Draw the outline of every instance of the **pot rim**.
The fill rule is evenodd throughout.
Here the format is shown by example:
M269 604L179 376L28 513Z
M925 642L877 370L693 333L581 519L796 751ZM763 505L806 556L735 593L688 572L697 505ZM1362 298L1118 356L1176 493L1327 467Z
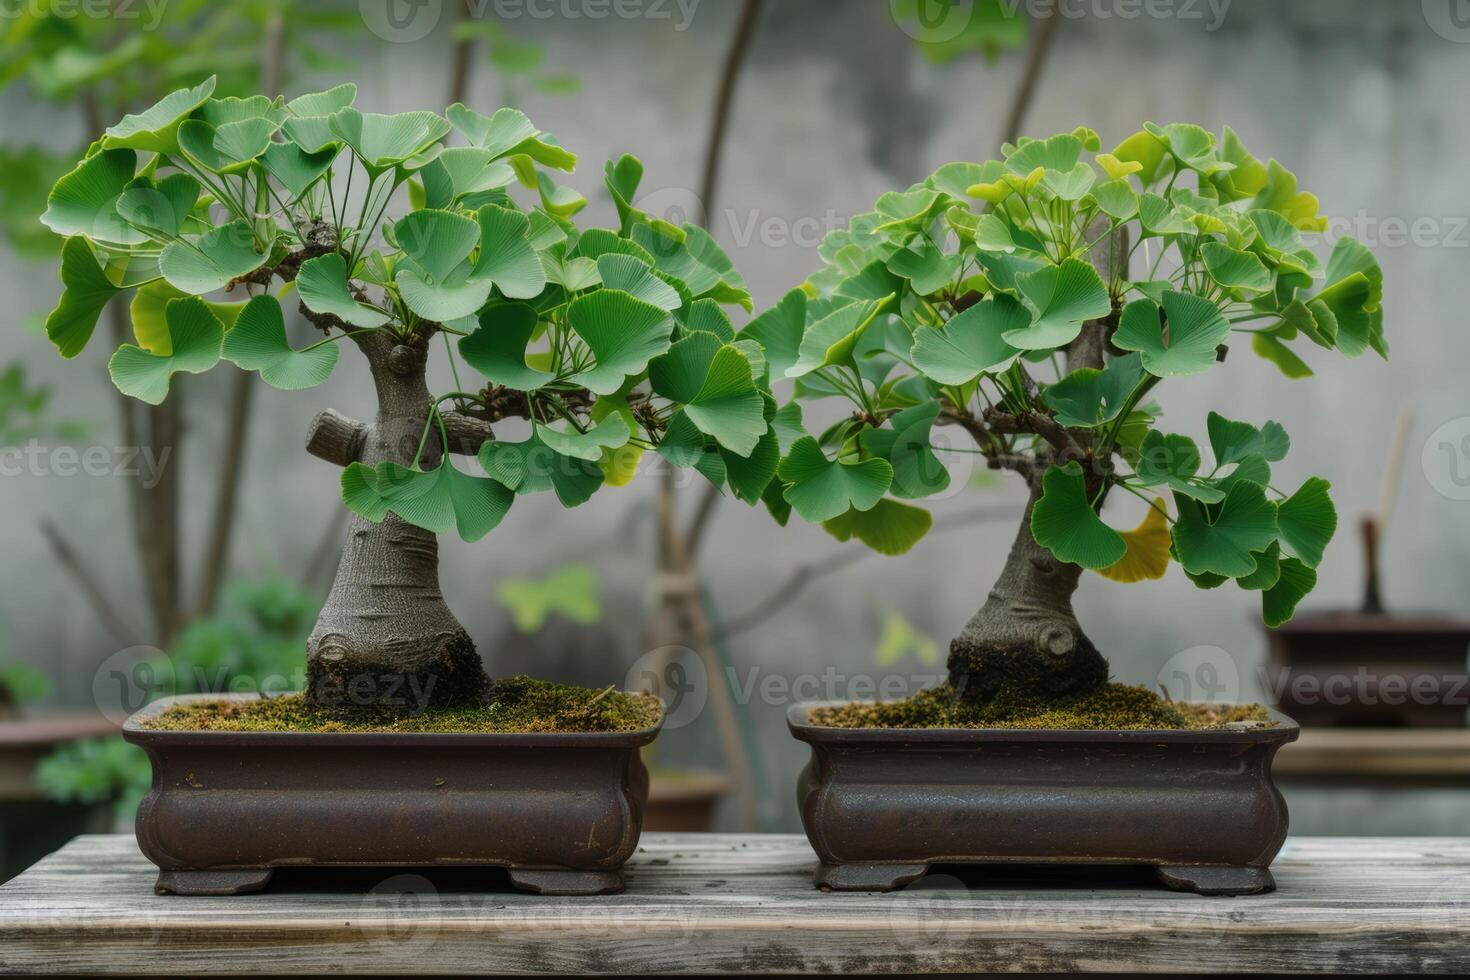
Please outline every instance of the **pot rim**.
M842 706L852 701L804 701L790 706L787 715L789 729L795 738L812 743L868 745L902 743L930 744L943 743L1128 743L1144 742L1177 744L1218 743L1266 743L1295 741L1300 736L1300 726L1292 719L1268 705L1267 712L1276 724L1275 728L1189 730L1167 729L1112 730L1093 729L945 728L836 728L811 724L807 718L812 708Z
M127 741L146 746L163 743L184 746L295 747L379 747L421 745L427 747L530 748L573 748L602 749L637 748L651 743L660 731L664 720L663 712L654 725L635 731L571 733L313 732L249 732L151 729L141 724L176 705L189 703L251 700L260 695L250 693L176 695L152 702L130 716L122 727L122 734Z

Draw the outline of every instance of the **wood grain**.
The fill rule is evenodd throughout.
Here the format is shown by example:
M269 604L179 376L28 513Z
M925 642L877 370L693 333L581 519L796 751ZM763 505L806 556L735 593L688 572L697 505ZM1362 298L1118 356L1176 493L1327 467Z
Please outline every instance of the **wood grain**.
M1133 971L1138 972L1470 972L1470 839L1294 839L1273 866L1279 889L1261 897L1210 899L1164 891L1141 877L1070 868L1030 873L971 868L959 879L941 873L897 894L822 894L809 884L813 855L801 835L647 835L629 867L626 895L561 900L514 893L494 871L435 873L434 881L390 871L287 875L265 895L224 898L157 897L152 892L154 870L127 835L83 836L0 889L0 969L7 972L148 973L608 973Z
M1274 775L1320 779L1348 779L1363 777L1405 780L1439 779L1451 784L1470 782L1470 729L1309 728L1302 729L1299 741L1283 746L1273 764Z

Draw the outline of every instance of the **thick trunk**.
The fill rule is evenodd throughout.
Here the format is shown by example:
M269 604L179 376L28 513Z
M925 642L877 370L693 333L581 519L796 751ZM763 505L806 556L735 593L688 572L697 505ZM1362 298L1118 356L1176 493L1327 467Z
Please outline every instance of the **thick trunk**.
M951 643L948 666L951 685L966 699L987 700L1001 694L1050 698L1085 692L1105 684L1108 678L1109 665L1082 630L1071 605L1081 574L1081 567L1060 562L1034 540L1030 526L1031 511L1040 495L1039 476L1033 483L1027 510L1005 565L982 608Z
M350 713L366 711L410 714L485 701L491 686L471 639L444 602L439 586L436 536L390 515L379 525L354 516L332 588L308 642L308 700L316 707ZM425 378L426 344L396 346L383 334L363 334L355 338L368 357L378 394L379 412L362 437L354 457L368 466L391 460L407 467L413 460L431 402ZM423 465L433 467L439 455L438 440L431 436Z

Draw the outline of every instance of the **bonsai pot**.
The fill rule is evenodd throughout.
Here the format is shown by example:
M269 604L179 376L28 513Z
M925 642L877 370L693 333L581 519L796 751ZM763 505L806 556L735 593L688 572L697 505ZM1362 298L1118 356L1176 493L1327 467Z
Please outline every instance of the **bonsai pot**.
M127 721L123 736L146 750L153 768L152 788L139 807L135 828L141 851L160 868L157 892L190 895L238 894L262 889L279 867L504 867L516 888L547 895L605 894L623 890L623 866L640 837L649 780L638 750L656 737L658 725L634 732L513 734L216 732L149 729L142 723L181 702L222 699L216 694L155 701Z
M76 740L103 737L117 733L115 725L95 712L74 712L63 714L38 713L15 720L0 721L0 882L12 877L79 834L104 832L110 827L113 805L110 800L93 804L53 802L45 799L33 776L37 763L57 747Z
M1470 686L1467 682L1467 652L1470 648L1470 622L1446 617L1342 612L1300 616L1269 633L1271 665L1279 672L1279 704L1307 726L1465 727Z
M809 724L810 704L792 706L787 719L793 735L812 746L812 758L798 780L798 801L805 831L820 860L814 880L823 889L889 891L922 877L931 865L1018 863L1151 865L1168 887L1213 895L1251 894L1275 888L1268 868L1287 836L1287 806L1271 780L1270 764L1280 746L1299 737L1299 727L1287 717L1273 712L1274 728L1198 731L1123 731L967 729L840 729Z
M715 810L722 798L731 791L732 783L729 777L720 773L705 771L655 771L652 776L644 827L650 831L667 832L708 832L713 829Z

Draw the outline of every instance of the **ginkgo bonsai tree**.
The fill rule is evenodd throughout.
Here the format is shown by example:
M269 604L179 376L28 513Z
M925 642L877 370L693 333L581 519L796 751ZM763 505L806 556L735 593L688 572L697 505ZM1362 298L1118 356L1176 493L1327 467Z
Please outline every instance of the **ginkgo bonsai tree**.
M307 703L322 710L422 711L484 702L492 688L474 646L439 592L436 535L454 531L478 541L500 524L517 495L551 491L569 508L582 504L606 482L625 482L645 448L703 469L758 500L776 467L765 362L758 344L737 338L722 305L750 305L749 292L728 258L702 230L654 220L632 205L643 166L631 155L608 164L605 177L619 212L619 228L579 230L572 220L587 200L550 176L574 168L577 157L512 108L486 116L456 103L442 115L424 111L384 115L357 110L353 84L292 99L215 99L210 82L179 92L109 128L53 190L43 221L64 237L61 300L47 322L47 334L65 358L81 353L105 304L128 292L135 343L121 346L108 362L112 380L123 393L156 405L180 374L204 372L227 360L279 389L311 389L332 375L345 340L365 356L379 407L370 423L324 411L311 427L308 450L343 467L341 496L355 515L334 584L308 643ZM285 307L293 303L322 337L294 348L288 341ZM455 390L431 392L426 365L443 350ZM483 474L465 472L451 458L476 457ZM497 432L502 422L524 429L518 441ZM244 301L215 294L250 291Z
M960 425L990 468L1018 473L1031 489L1025 516L1001 574L976 615L952 642L948 666L953 689L973 704L1009 690L1023 697L1062 698L1097 689L1108 680L1109 666L1078 622L1071 603L1084 569L1125 582L1161 578L1172 560L1202 590L1233 582L1261 594L1264 621L1280 625L1309 591L1337 522L1326 480L1314 477L1285 493L1271 471L1288 453L1288 435L1277 422L1207 416L1208 453L1162 418L1160 383L1209 373L1241 341L1292 379L1313 373L1297 351L1305 344L1355 357L1371 350L1385 356L1381 273L1369 249L1350 237L1338 239L1324 267L1301 233L1327 230L1317 202L1280 163L1256 159L1228 127L1220 138L1195 125L1148 125L1106 154L1091 129L1006 146L1001 161L950 164L905 191L889 193L822 245L825 267L743 331L765 346L773 377L795 378L795 398L774 419L783 457L766 503L783 523L791 510L843 539L855 536L887 554L903 553L928 531L932 518L913 502L945 490L951 478L930 441L935 425ZM853 411L815 436L802 429L799 401L846 398ZM1115 530L1103 516L1104 503L1121 491L1148 500L1147 517L1136 530Z

